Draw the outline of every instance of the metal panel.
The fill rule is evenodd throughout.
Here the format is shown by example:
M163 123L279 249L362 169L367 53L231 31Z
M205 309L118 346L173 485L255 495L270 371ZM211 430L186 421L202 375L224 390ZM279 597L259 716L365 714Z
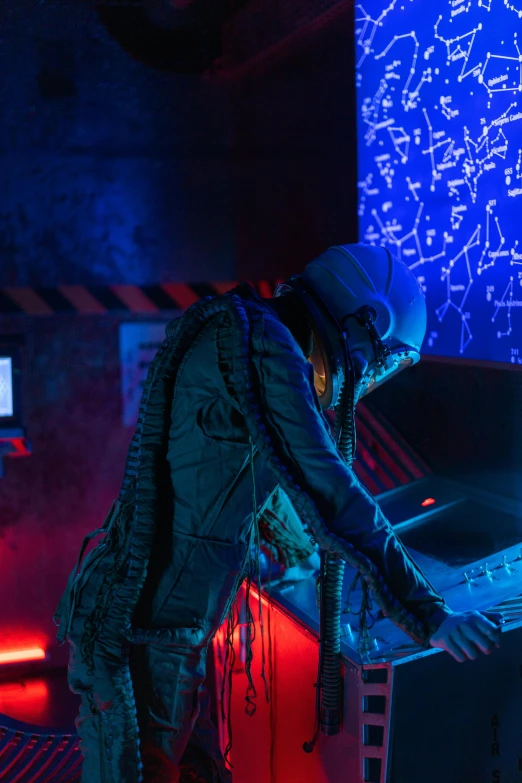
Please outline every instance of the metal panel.
M423 549L410 551L436 589L442 591L450 607L457 610L501 608L506 618L500 650L463 665L457 664L447 653L419 646L385 617L377 615L372 630L374 645L368 652L370 663L362 662L358 654L356 618L343 613L342 653L346 668L342 733L334 738L322 737L314 753L320 753L322 781L360 783L516 783L522 782L522 748L520 737L522 693L522 517L520 503L434 477L430 477L382 495L379 501L408 544L409 537ZM272 587L270 600L289 626L318 633L318 619L314 579L286 586L283 593ZM333 743L352 743L350 773ZM356 589L349 600L355 612L359 607L361 595ZM312 721L314 705L306 698L301 705ZM315 783L311 765L298 781ZM346 567L344 595L353 577L353 570ZM285 703L278 690L278 708L284 715ZM301 644L295 638L296 665L304 665L297 657ZM423 507L422 500L429 496L437 502ZM352 765L355 758L354 737L357 744L357 766ZM332 763L334 756L342 766ZM276 671L279 662L276 646Z
M522 700L522 623L517 623L503 632L501 648L489 656L482 656L475 661L460 665L443 652L394 665L391 740L391 764L385 783L442 783L518 783L522 778L522 745L520 741Z

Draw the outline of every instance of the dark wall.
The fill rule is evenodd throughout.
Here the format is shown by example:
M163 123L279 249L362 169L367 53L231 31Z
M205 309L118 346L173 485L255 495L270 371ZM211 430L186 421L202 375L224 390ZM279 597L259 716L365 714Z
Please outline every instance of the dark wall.
M332 244L357 242L357 191L354 69L353 6L346 1L300 30L285 43L274 46L238 71L232 95L237 134L234 156L234 168L237 179L237 245L239 272L242 277L249 278L260 268L268 279L283 277L301 271L305 264Z
M231 279L236 274L231 182L228 169L232 132L226 87L195 76L156 71L132 59L109 37L89 0L40 2L36 0L6 0L1 4L0 91L0 169L3 173L0 200L0 285L54 285L62 283L138 283L184 280Z
M206 78L155 71L133 60L108 35L89 0L4 0L0 5L0 73L9 77L0 79L0 287L23 286L85 285L276 278L300 270L308 260L332 243L355 240L355 185L351 73L351 33L346 12L318 30L307 30L254 67L234 70L225 78ZM0 648L7 649L39 643L52 650L53 662L65 660L68 648L52 649L56 630L51 619L84 535L101 524L119 487L130 430L122 428L118 328L125 316L0 316L0 334L20 333L26 336L25 417L34 452L28 459L6 460L6 476L0 480L0 594L5 597L0 610Z
M376 405L436 473L472 484L486 490L522 500L522 372L501 368L432 361L424 359L417 366L401 374L368 397L369 404Z
M0 319L0 331L4 336L14 331L25 336L24 409L33 451L29 458L5 460L5 475L0 481L0 591L3 596L0 613L0 648L12 650L40 644L51 652L53 662L63 662L67 649L53 649L55 630L52 617L69 573L73 568L82 538L87 532L100 526L118 490L130 431L121 426L118 326L120 318L113 316L65 317Z
M197 77L155 71L131 59L105 32L90 1L4 0L0 5L0 173L0 286L50 286L234 279L236 272L232 181L229 175L232 118L228 109L227 88ZM6 474L0 481L0 648L4 650L41 644L51 650L53 663L64 659L67 648L53 649L55 630L52 617L84 535L101 524L119 488L130 430L122 427L118 334L119 316L63 316L37 318L0 316L0 334L21 333L27 338L24 389L25 418L34 453L28 459L5 459Z

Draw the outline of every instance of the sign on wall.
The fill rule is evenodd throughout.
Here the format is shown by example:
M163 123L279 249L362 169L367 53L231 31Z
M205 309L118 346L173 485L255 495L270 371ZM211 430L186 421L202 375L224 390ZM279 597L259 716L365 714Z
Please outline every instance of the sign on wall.
M155 322L125 323L120 325L119 337L120 353L122 405L122 422L124 427L131 427L136 424L140 402L149 366L165 337L165 331L168 321Z

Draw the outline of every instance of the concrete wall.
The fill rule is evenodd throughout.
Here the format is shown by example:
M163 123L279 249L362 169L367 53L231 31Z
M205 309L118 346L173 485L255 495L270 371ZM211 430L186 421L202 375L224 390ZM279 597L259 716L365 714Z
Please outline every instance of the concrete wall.
M135 61L110 39L88 0L4 0L0 6L0 73L10 76L0 80L0 286L151 284L163 282L277 278L294 272L331 243L355 240L355 172L349 147L353 140L348 18L288 47L286 55L220 80L155 71ZM39 643L52 649L55 629L51 619L84 535L102 522L119 487L130 430L121 426L118 325L130 315L34 317L0 316L0 334L21 333L27 337L23 403L34 455L26 459L6 461L6 475L0 482L0 650ZM52 651L53 661L63 661L68 648Z
M134 60L109 38L89 1L4 0L0 6L0 74L0 121L0 287L115 284L234 278L236 272L233 187L229 174L232 118L228 106L227 88L195 77L155 71ZM0 484L0 651L39 644L52 649L56 630L51 618L76 558L83 535L101 524L119 488L130 430L122 428L118 328L123 316L65 316L0 318L0 334L26 334L24 409L34 454L28 459L6 460L6 474Z
M64 316L59 317L0 319L0 332L5 335L14 330L26 336L26 359L24 383L24 410L33 452L29 458L5 460L5 475L0 481L0 651L32 647L36 644L50 650L52 662L63 662L66 649L53 650L55 630L52 617L68 576L74 565L83 536L102 523L119 488L130 430L122 427L118 338L119 316Z
M211 273L233 278L235 268L232 191L228 168L232 124L226 88L194 76L155 71L133 60L109 37L88 0L40 3L36 0L5 0L0 9L3 42L0 48L0 72L9 76L0 80L0 165L2 189L0 199L0 285L54 285L58 283L141 283L181 279L206 280Z
M237 131L234 153L234 169L237 180L237 253L240 276L248 278L261 269L268 280L300 272L305 264L333 244L357 241L356 135L355 115L353 13L352 3L341 3L329 12L239 70L231 95Z

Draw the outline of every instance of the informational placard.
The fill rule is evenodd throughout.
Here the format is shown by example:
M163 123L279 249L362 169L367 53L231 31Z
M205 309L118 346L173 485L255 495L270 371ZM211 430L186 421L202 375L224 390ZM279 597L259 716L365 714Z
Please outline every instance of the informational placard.
M428 300L428 330L423 352L454 357L522 364L522 3L505 0L367 0L356 6L356 38L360 241L386 246L415 272Z
M136 423L142 394L149 366L157 351L165 338L165 329L168 321L156 322L125 323L120 325L119 341L120 347L122 410L123 427L133 427Z

